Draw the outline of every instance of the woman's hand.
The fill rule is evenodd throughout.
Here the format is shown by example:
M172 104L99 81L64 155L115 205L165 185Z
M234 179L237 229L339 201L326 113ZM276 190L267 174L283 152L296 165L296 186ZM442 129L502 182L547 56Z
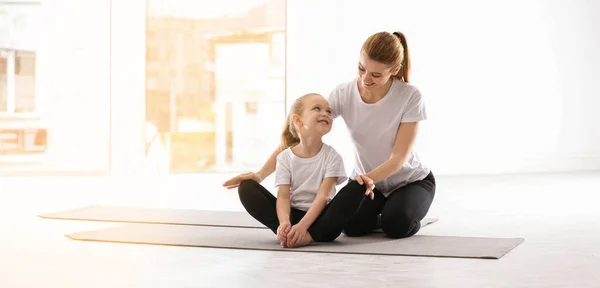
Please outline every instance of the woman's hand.
M373 190L375 189L375 186L372 179L365 175L357 175L354 180L356 181L361 185L362 185L366 186L366 190L365 195L371 197L369 198L374 199L374 194Z
M247 172L249 173L244 173L236 176L228 180L223 183L223 186L229 189L236 188L238 187L243 180L253 180L257 182L258 183L262 182L262 177L259 173L253 172Z

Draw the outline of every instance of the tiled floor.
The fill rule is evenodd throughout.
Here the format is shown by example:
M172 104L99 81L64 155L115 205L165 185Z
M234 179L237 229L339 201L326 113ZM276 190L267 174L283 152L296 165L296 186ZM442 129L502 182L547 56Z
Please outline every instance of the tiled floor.
M62 235L69 232L113 226L120 224L46 220L37 218L37 214L95 204L223 210L241 210L235 191L222 189L219 183L229 175L182 175L160 178L154 177L130 179L91 177L35 177L0 178L0 287L87 287L360 287L371 286L386 287L600 287L600 211L598 207L600 188L600 172L538 175L479 177L438 177L438 192L429 217L439 217L440 221L423 229L421 234L474 236L525 237L525 242L499 260L491 260L298 253L174 247L72 241Z

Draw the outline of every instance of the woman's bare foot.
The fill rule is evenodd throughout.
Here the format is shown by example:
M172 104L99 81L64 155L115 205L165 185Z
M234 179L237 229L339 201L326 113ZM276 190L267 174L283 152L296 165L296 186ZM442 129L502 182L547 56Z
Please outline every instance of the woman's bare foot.
M290 243L291 239L286 243L287 247L291 248L300 247L308 245L313 242L313 239L310 234L311 233L305 232L305 234L300 236L296 242L297 243Z

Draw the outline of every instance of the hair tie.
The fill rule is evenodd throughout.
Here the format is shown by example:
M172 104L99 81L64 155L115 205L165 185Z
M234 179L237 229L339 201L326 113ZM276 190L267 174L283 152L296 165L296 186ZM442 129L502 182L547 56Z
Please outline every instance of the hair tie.
M404 45L403 40L403 38L400 33L396 32L391 33L396 36L400 41L400 43Z

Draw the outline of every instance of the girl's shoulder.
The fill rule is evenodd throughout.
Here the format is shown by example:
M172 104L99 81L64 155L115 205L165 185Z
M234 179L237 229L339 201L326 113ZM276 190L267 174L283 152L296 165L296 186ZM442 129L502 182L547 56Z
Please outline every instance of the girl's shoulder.
M341 158L341 155L335 148L328 144L324 143L323 144L324 154L324 156L331 160L335 160L337 158Z
M288 147L277 154L276 159L279 161L287 160L290 159L291 155L289 154L292 154L291 147Z

